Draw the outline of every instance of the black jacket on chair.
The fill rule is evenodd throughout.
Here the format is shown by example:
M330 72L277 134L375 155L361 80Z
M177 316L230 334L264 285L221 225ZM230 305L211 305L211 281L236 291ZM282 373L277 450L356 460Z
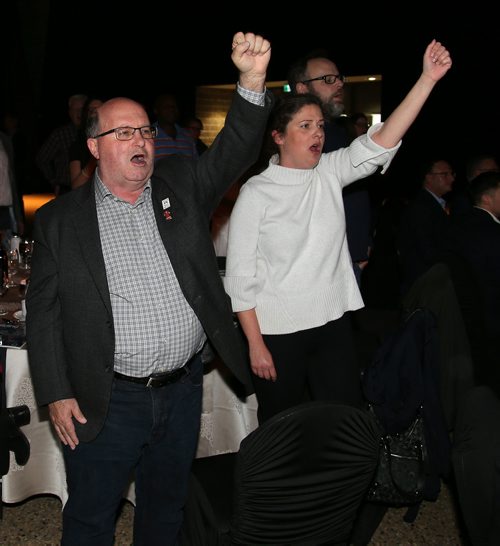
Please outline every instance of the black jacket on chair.
M429 461L423 498L435 501L440 490L441 477L447 477L451 467L451 449L445 417L441 402L438 335L435 317L428 309L415 309L392 335L388 336L375 355L374 361L363 373L363 391L367 400L371 403L376 414L386 433L394 435L406 430L420 411L423 416L424 430Z

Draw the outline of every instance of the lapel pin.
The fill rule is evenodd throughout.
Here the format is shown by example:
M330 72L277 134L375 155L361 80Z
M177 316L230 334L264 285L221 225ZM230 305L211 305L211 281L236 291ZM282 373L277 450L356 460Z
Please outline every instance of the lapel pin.
M167 221L170 220L172 220L172 216L170 212L171 211L165 210L164 209L163 214L164 216Z
M162 200L162 206L164 210L169 208L170 206L170 202L169 198L166 198Z

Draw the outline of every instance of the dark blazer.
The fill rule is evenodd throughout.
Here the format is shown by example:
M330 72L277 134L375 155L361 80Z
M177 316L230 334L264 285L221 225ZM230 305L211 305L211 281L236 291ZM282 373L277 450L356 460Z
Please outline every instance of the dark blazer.
M86 425L75 424L79 438L84 441L91 441L101 429L107 412L113 377L115 336L111 305L99 233L93 181L47 204L37 211L34 226L34 247L30 285L27 296L27 336L30 365L37 402L42 405L62 399L75 397L88 421ZM236 93L223 129L207 152L198 161L173 156L157 163L151 182L153 203L158 228L183 293L199 319L210 341L229 368L250 393L251 383L244 342L233 324L230 302L223 289L209 230L209 217L228 187L257 159L272 101L270 94L266 98L266 107L260 107L247 102ZM164 218L162 201L169 198L171 219Z
M473 351L476 384L485 384L492 388L496 394L500 397L500 368L498 364L498 340L500 336L500 224L495 221L487 211L473 207L468 214L461 215L454 220L455 236L452 243L452 249L463 261L462 268L468 267L471 273L467 280L469 284L470 299L474 298L474 308L470 304L462 311L469 326L468 331Z
M486 324L492 335L500 336L500 223L496 222L487 211L474 207L467 213L454 220L454 227L458 230L453 242L453 247L469 264L473 269L477 278L479 288L483 298Z
M346 233L349 250L355 272L359 282L361 271L356 262L363 261L368 259L368 250L372 243L371 232L371 206L369 194L364 181L358 181L343 189L342 193L344 206L346 226ZM323 153L334 151L348 146L350 142L346 129L335 121L325 122L325 143L323 149Z
M402 213L401 228L398 240L398 251L400 260L402 279L402 289L403 295L410 288L414 281L435 264L443 260L447 253L449 230L449 217L435 198L427 190L422 188Z

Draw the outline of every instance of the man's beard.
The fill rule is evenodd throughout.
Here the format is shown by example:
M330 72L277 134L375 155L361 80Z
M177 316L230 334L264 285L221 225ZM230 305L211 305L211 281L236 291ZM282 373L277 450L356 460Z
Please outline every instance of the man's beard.
M340 117L344 113L345 107L343 103L333 102L323 103L323 109L326 116L330 119L334 119Z

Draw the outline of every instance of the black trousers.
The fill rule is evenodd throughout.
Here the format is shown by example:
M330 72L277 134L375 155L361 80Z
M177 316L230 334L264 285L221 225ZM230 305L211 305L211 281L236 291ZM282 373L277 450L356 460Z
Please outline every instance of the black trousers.
M309 396L313 400L332 400L358 406L362 405L362 397L360 383L360 371L354 346L350 315L348 313L343 316L322 326L289 334L263 336L265 343L272 355L277 374L276 382L265 380L252 374L256 396L258 401L258 418L261 423L277 413L301 403Z
M479 386L472 389L465 397L460 407L456 423L452 454L452 459L460 506L471 542L474 546L485 545L491 546L500 544L500 400L489 387Z

